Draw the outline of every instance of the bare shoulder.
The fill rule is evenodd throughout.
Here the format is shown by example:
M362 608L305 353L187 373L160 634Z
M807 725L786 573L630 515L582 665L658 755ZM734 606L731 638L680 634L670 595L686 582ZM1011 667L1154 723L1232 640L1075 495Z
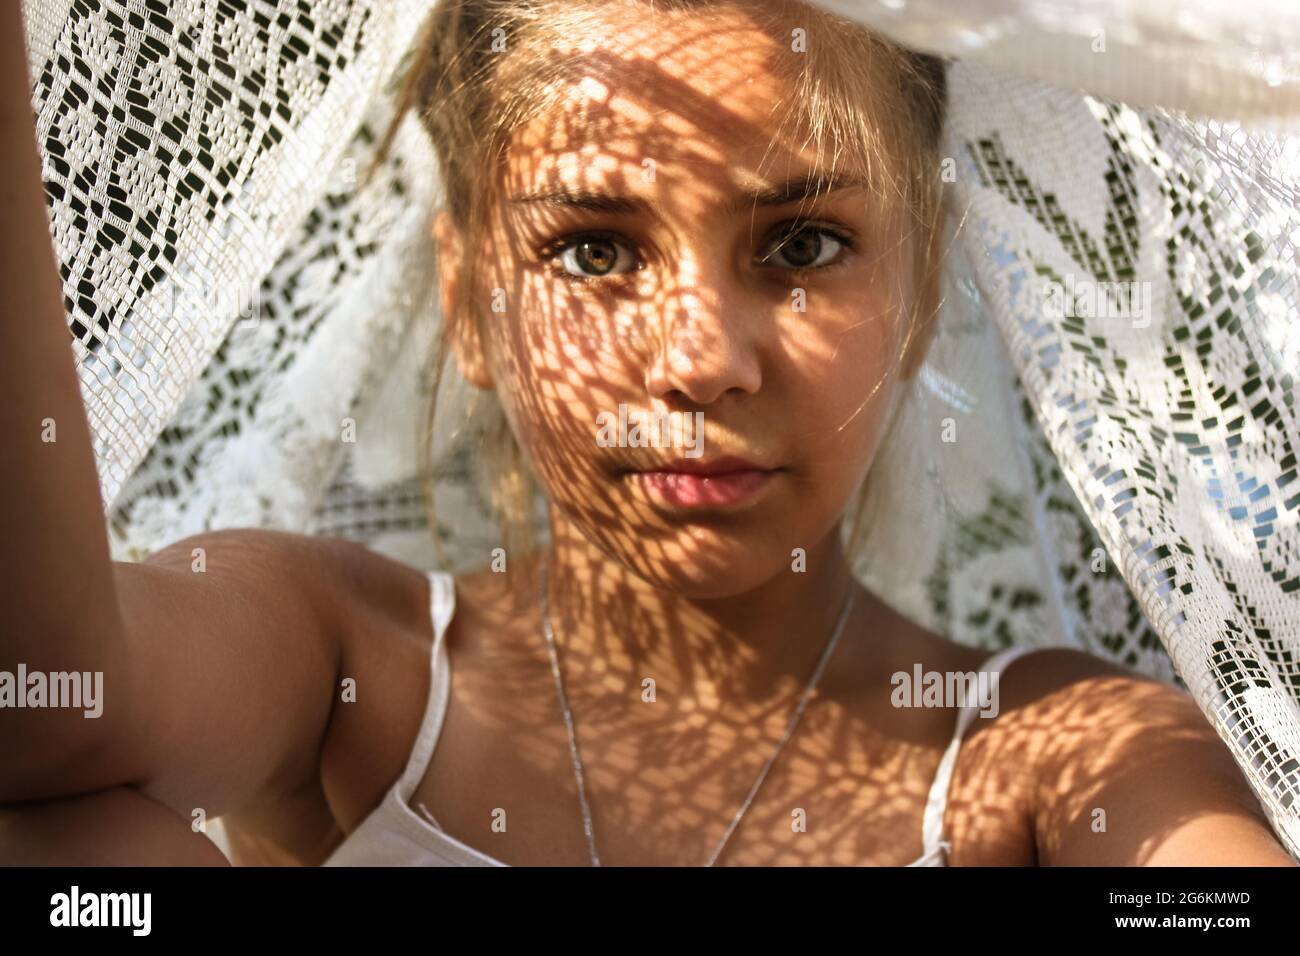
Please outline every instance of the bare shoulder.
M1022 764L1027 809L1039 863L1050 865L1218 865L1290 863L1232 756L1188 692L1080 651L1057 647L1029 654L1007 669L1000 686L1001 715L984 728L972 728L971 759L980 763L1016 759Z
M347 542L337 542L333 573L349 622L336 693L341 701L335 708L321 760L323 787L338 827L333 846L366 818L405 771L430 698L434 628L430 575ZM486 569L454 576L454 609L442 639L451 661L457 689L449 720L476 695L477 686L506 712L518 711L518 700L498 692L509 680L513 657L525 654L525 642L509 640L521 621L511 597L516 592L505 576ZM449 736L464 740L466 730Z
M407 620L422 603L427 592L424 573L348 539L255 528L235 528L205 532L184 538L148 556L141 564L162 568L201 571L220 582L236 579L245 593L272 593L279 605L309 605L325 623L324 629L341 640L357 629L355 625L380 619Z
M277 783L258 789L265 796L223 815L239 863L320 863L346 830L374 806L400 772L418 727L427 693L431 628L427 574L349 540L257 529L231 529L197 535L174 543L141 562L143 574L122 574L138 591L138 603L177 603L193 622L211 622L212 637L195 646L221 648L223 686L235 688L241 698L235 712L264 736L301 724L294 765L276 769Z

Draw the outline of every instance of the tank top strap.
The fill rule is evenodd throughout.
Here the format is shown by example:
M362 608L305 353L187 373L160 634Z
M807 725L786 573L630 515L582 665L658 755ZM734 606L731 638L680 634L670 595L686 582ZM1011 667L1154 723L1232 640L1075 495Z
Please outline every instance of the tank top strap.
M932 784L923 816L923 835L924 857L929 857L942 850L945 854L950 845L943 840L943 822L952 775L963 738L972 721L981 708L981 701L966 701L960 708L955 724L954 734L942 758ZM989 695L996 693L1001 674L1015 659L1040 648L1023 645L1005 649L991 656L980 666L980 671L987 674Z
M430 761L444 720L450 692L449 658L443 640L455 609L455 589L453 576L445 572L435 571L428 573L430 614L432 629L429 694L417 738L397 787L398 793L404 803L408 801L425 772Z

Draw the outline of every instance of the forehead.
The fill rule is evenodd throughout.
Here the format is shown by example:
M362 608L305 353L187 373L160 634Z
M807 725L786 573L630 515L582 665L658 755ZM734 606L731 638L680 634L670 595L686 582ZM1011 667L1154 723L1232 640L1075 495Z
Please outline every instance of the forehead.
M507 183L512 190L598 185L633 172L639 182L657 182L661 173L680 184L685 177L696 189L730 192L763 178L779 178L815 167L815 152L806 146L796 124L783 123L797 94L793 77L802 66L801 53L792 49L791 32L798 24L768 17L761 23L739 6L719 6L706 12L653 10L650 4L597 5L572 43L561 42L553 55L563 58L563 75L549 85L543 108L513 132L507 151Z

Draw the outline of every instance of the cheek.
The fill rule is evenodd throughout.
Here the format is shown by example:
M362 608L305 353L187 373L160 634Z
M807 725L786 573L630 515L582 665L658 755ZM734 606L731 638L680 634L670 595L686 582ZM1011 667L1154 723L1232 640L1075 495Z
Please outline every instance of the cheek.
M502 290L505 309L489 315L492 359L499 397L516 436L551 498L562 504L591 498L592 485L607 480L596 474L598 414L615 411L622 402L643 406L652 317L644 313L653 297L601 296L575 290L537 266L499 261L488 268L489 290ZM858 274L810 294L803 312L783 308L764 319L771 323L762 339L764 375L762 390L745 401L749 408L731 423L754 439L759 431L790 456L801 502L814 503L817 522L827 517L822 512L846 504L869 466L883 431L896 383L902 307L907 292Z
M512 306L494 322L492 345L500 399L516 435L542 480L562 496L584 470L596 447L597 417L601 411L614 411L620 402L634 401L644 387L644 377L635 352L610 332L614 325L613 310L571 293L560 282L536 270L515 266L506 298ZM622 316L622 327L632 328L627 316Z
M820 472L864 471L886 423L891 400L897 388L902 307L898 299L859 293L857 302L850 306L787 319L782 330L782 346L792 412L811 465Z

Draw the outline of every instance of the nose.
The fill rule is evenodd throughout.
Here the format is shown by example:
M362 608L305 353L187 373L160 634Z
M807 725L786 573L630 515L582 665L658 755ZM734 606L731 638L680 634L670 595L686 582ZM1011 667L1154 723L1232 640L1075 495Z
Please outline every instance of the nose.
M728 289L725 281L707 282L697 271L695 275L684 275L680 293L669 297L661 313L657 348L647 368L646 387L650 396L674 404L709 405L728 395L754 394L762 384L759 317L754 310L744 309L738 290Z

